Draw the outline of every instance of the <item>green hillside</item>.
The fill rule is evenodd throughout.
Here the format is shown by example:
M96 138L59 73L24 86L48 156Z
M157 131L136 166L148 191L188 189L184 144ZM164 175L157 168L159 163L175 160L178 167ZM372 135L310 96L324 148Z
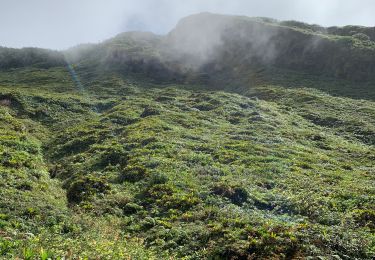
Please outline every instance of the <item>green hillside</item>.
M375 128L375 45L371 34L365 39L355 34L366 34L366 28L354 28L349 36L345 28L325 28L292 21L282 22L268 19L201 14L183 19L171 33L165 36L135 32L121 34L98 45L83 45L61 52L38 49L0 49L0 259L140 259L372 259L375 254ZM197 27L203 21L208 25Z

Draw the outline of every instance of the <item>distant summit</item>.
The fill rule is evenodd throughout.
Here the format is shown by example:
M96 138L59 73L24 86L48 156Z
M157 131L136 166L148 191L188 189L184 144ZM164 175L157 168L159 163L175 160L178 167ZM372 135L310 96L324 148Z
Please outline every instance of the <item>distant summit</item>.
M278 21L273 18L236 16L207 13L200 13L183 18L169 34L162 36L146 32L126 32L118 35L99 44L82 45L60 53L51 51L35 49L24 49L20 50L4 48L0 49L0 68L4 70L12 68L34 66L51 67L68 63L74 63L82 66L95 67L102 70L139 73L157 81L193 83L202 82L216 88L230 89L241 92L252 86L271 83L275 83L275 78L292 85L307 84L311 87L321 88L319 80L323 77L333 81L342 81L359 82L360 86L349 95L366 97L374 95L375 90L370 90L365 85L375 81L375 28L356 26L334 27L325 27L294 21ZM298 83L294 78L304 79ZM339 88L333 91L342 93ZM305 78L310 78L307 83Z

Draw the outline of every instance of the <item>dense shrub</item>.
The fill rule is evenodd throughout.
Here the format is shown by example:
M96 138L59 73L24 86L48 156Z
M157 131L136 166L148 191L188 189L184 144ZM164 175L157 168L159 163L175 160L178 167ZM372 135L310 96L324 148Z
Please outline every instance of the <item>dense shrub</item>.
M363 33L356 33L351 36L362 41L370 41L370 37L367 35Z
M120 180L121 181L136 182L141 180L147 177L148 175L148 170L144 166L138 165L130 166L125 167L120 174L119 178Z
M232 203L237 205L241 205L246 202L247 202L248 198L248 194L246 190L242 187L238 186L229 185L225 183L219 183L213 187L212 191L214 194L222 196L229 199Z
M159 109L155 107L150 106L146 106L148 107L145 107L141 115L139 116L143 118L146 117L155 115L159 115L160 113Z
M109 191L110 187L107 182L104 178L99 178L92 175L88 175L79 177L70 183L67 189L67 198L70 203L79 203L83 201L88 200L95 196L99 194L103 194Z
M354 217L357 224L363 227L367 227L372 230L374 231L375 229L375 210L356 210L355 213Z
M0 47L0 70L3 69L17 68L31 66L35 66L39 67L46 68L57 66L64 66L65 64L64 58L62 53L56 51L44 50L46 49L31 48L15 49Z

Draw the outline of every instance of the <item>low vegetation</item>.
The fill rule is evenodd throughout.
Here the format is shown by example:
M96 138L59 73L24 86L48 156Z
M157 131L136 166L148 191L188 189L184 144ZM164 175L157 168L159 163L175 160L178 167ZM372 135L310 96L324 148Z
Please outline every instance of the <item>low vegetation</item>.
M0 70L0 175L0 259L196 259L372 259L375 254L375 146L375 115L374 90L370 82L358 83L363 92L357 94L353 81L306 74L270 66L262 70L240 68L227 74L217 75L218 86L214 80L208 82L194 71L185 72L183 79L174 74L155 80L153 65L146 70L129 70L113 62L107 67L82 60L67 67L58 65L47 68L31 66ZM164 75L168 67L156 73Z

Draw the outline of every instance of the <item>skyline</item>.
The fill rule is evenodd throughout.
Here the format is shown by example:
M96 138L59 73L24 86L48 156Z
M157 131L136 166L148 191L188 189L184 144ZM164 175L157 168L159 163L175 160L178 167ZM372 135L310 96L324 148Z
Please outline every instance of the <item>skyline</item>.
M157 34L166 34L172 29L180 19L189 15L204 12L208 12L232 15L244 15L254 17L268 17L280 20L294 20L326 26L358 25L375 26L375 17L372 13L375 8L375 2L368 0L363 0L359 6L358 1L349 0L343 1L334 0L318 1L306 0L302 1L292 0L281 1L273 0L266 0L262 1L254 0L249 1L243 0L226 1L222 0L210 0L204 1L192 0L183 2L179 1L165 0L156 1L150 0L143 0L135 2L130 0L82 0L78 1L70 0L63 1L51 0L2 0L0 4L0 46L20 48L21 47L38 47L62 50L83 43L97 43L114 36L125 31L150 31Z

